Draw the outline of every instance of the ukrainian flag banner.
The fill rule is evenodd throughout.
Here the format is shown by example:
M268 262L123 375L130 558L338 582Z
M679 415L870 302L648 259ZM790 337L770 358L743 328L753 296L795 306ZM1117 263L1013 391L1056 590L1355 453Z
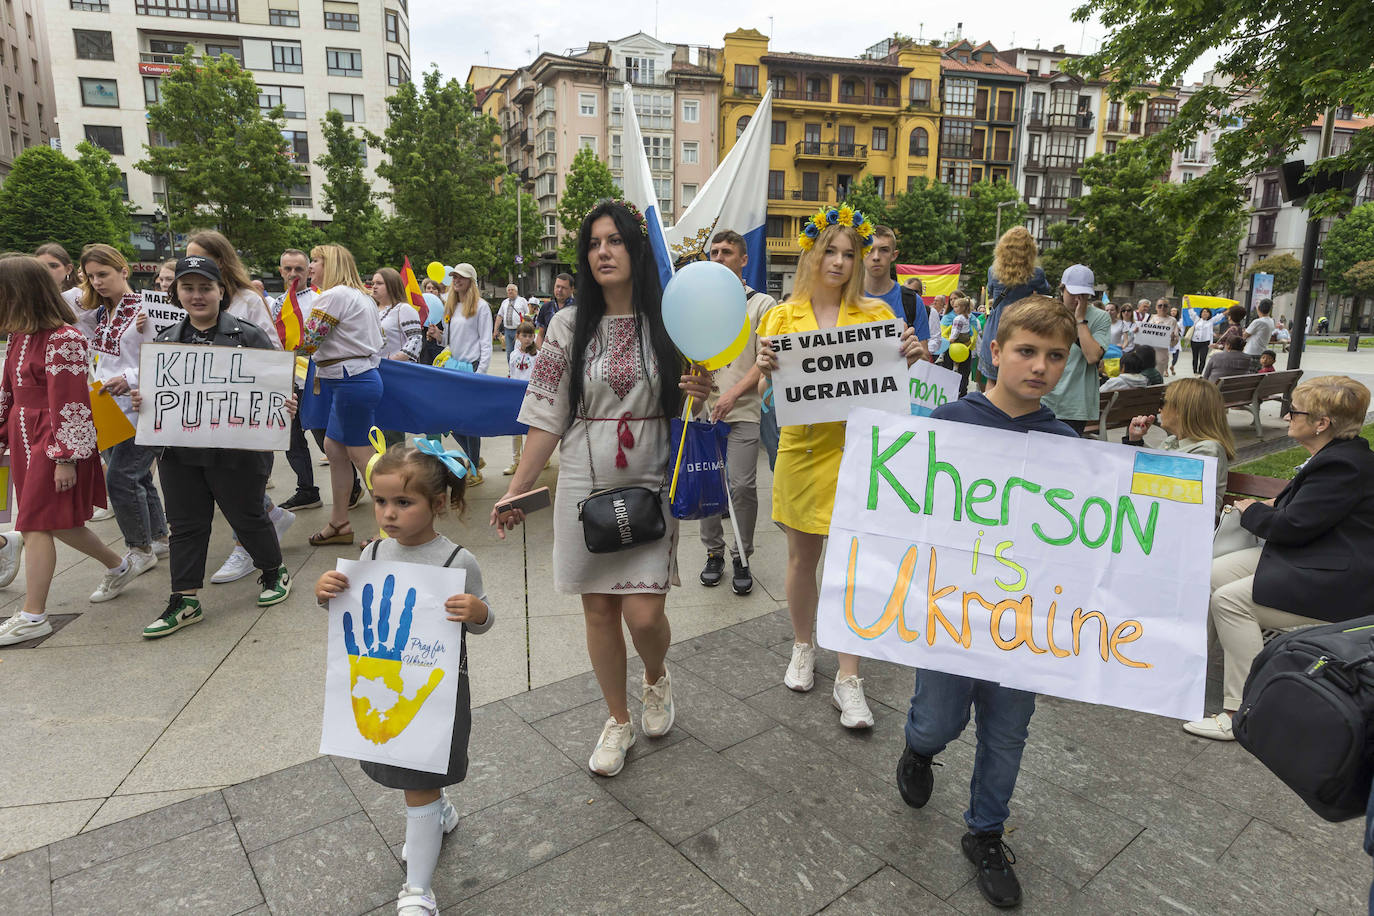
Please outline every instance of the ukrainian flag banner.
M1204 464L1200 459L1175 455L1168 455L1153 453L1140 453L1135 456L1131 485L1131 494L1153 497L1182 503L1199 504L1203 503L1203 476Z

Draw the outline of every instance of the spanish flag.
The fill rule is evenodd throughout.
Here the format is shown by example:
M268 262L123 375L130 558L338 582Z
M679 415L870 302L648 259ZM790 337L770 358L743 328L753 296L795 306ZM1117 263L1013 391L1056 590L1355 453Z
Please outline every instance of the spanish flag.
M298 280L293 279L285 297L275 324L283 349L289 352L296 350L300 345L304 321L303 314L296 295Z
M1135 456L1131 485L1132 494L1147 496L1183 503L1201 504L1203 495L1202 484L1204 463L1197 458L1149 453L1140 453Z
M428 319L428 306L420 288L407 255L404 262L401 274L404 289L411 303L415 307L419 314L421 325L426 324Z
M897 283L903 284L913 276L919 278L922 284L924 301L929 304L934 296L953 294L958 288L962 264L931 265L896 264Z

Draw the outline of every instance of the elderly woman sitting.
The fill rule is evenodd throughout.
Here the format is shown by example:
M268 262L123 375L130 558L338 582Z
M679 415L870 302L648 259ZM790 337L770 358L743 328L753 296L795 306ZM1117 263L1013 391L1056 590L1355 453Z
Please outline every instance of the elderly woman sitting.
M1287 416L1290 435L1312 455L1280 495L1268 501L1243 500L1236 503L1243 527L1264 541L1263 546L1233 552L1213 559L1209 616L1224 653L1224 711L1212 717L1183 725L1189 733L1219 740L1233 740L1231 718L1240 707L1245 679L1262 647L1261 629L1346 621L1374 611L1374 565L1368 558L1374 554L1374 454L1359 433L1371 399L1369 389L1346 376L1307 379L1295 389Z

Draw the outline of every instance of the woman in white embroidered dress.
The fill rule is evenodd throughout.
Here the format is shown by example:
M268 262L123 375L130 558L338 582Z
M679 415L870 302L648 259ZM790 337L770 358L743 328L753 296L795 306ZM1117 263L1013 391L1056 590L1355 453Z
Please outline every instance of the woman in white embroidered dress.
M85 526L94 505L105 506L106 491L97 451L87 383L87 342L74 325L75 317L44 265L34 257L13 256L0 259L0 329L10 335L0 387L0 450L9 449L17 504L16 531L5 535L0 550L0 585L8 585L16 575L21 548L27 543L25 599L21 609L0 625L0 646L23 642L53 632L46 616L46 602L56 563L55 538L104 564L113 573L121 568L121 559Z
M636 737L627 706L625 624L644 665L642 729L651 738L667 734L675 719L670 684L664 662L671 635L664 602L670 585L677 585L675 558L677 523L668 510L665 474L670 458L669 419L680 412L684 391L700 406L709 392L709 379L702 373L681 374L685 366L667 334L661 311L661 288L643 218L620 201L603 200L583 219L578 244L578 276L584 278L576 306L564 308L551 321L531 377L519 419L530 427L526 445L506 495L498 504L531 488L557 446L560 458L554 518L554 585L561 593L580 594L585 618L588 650L609 714L588 765L591 771L608 777L618 774ZM660 540L614 553L592 554L586 550L577 504L595 490L629 486L662 489L667 534ZM523 518L520 512L493 512L491 520L500 535Z

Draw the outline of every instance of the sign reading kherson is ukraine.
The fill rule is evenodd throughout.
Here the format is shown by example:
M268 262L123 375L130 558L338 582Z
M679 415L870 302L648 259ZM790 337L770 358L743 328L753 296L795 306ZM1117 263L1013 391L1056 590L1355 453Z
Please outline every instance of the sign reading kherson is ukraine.
M818 642L827 648L991 681L1034 692L1187 719L1202 713L1206 664L1206 632L1216 471L1214 458L1148 451L1043 433L1022 434L920 417L901 417L861 408L850 414L829 535L818 619Z
M907 366L901 351L900 335L904 325L900 319L775 336L770 338L779 363L772 380L780 425L798 425L845 420L850 410L860 405L896 413L909 413Z

